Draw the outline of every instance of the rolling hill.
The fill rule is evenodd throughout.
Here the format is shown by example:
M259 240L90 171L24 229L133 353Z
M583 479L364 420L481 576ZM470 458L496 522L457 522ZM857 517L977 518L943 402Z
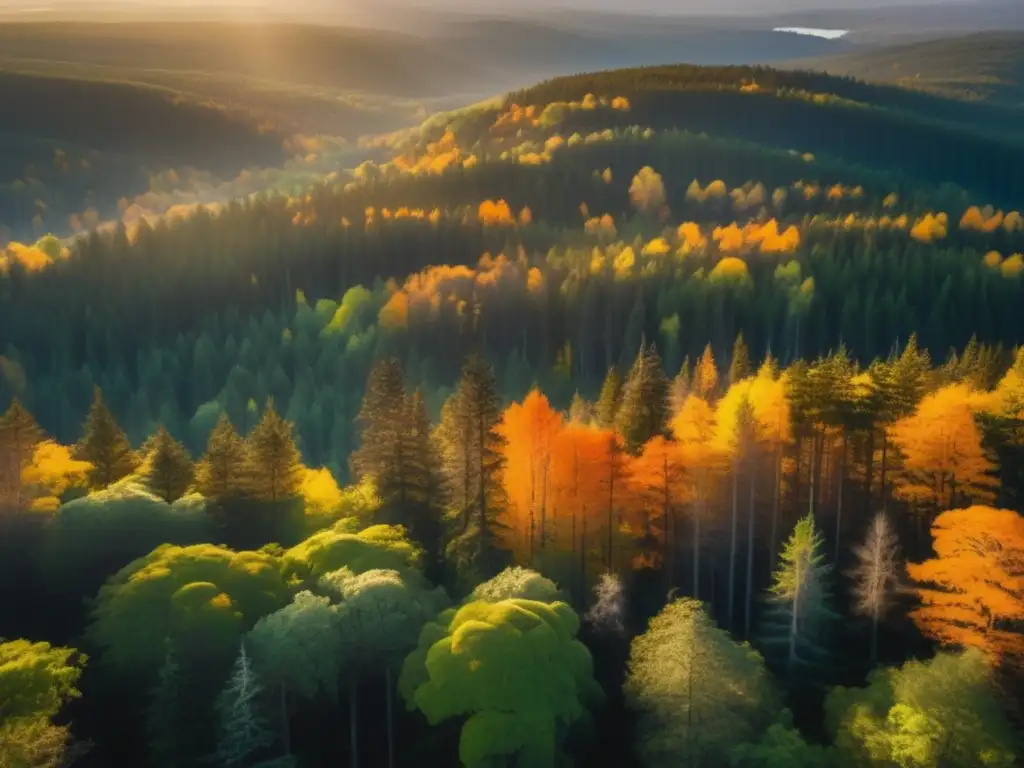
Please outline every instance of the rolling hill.
M1015 107L1024 107L1024 33L1019 32L979 33L979 34L871 48L821 59L797 62L795 66L819 69L838 75L846 75L869 81L887 83L962 99L987 101Z

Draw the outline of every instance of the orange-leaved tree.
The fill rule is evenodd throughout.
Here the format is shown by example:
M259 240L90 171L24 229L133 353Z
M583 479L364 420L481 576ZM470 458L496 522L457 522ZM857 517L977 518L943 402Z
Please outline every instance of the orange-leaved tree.
M633 491L634 506L640 517L640 552L633 565L656 567L660 564L667 579L671 580L675 568L676 556L675 548L678 540L677 517L680 507L693 499L692 482L686 469L681 448L678 444L661 436L656 436L645 444L639 457L632 461L630 481Z
M909 503L916 514L932 516L959 505L990 502L993 498L992 477L995 467L982 446L981 433L975 421L975 413L982 405L984 397L964 383L944 387L924 398L913 414L896 422L889 433L900 452L902 465L895 482L896 495Z
M1020 633L1024 618L1024 517L1013 511L982 506L944 512L932 524L932 533L936 557L919 564L907 564L909 576L922 585L916 590L923 604L910 615L923 632L944 644L978 648L998 659L1024 661L1024 636Z

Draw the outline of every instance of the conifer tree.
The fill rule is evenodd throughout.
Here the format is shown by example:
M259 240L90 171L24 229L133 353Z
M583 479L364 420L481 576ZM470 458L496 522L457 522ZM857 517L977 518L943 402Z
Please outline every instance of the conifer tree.
M132 449L127 437L116 421L104 402L101 390L95 386L93 401L84 428L84 435L76 447L75 459L87 461L94 466L87 477L91 489L102 489L134 472L138 465L138 458Z
M407 511L401 523L406 526L411 537L424 547L428 576L433 576L431 565L438 566L441 553L441 520L443 504L443 494L439 455L431 434L431 428L425 400L420 390L416 390L407 400L405 407L405 426L402 436L406 461Z
M217 746L212 758L215 764L224 768L246 768L254 764L254 758L274 743L275 739L272 729L259 711L259 698L263 692L243 643L235 663L232 674L216 701L215 710L217 717Z
M209 437L205 454L196 469L196 482L199 492L208 498L221 499L243 495L246 491L249 472L248 468L246 447L226 414L222 414Z
M595 414L598 425L603 428L611 428L615 426L617 414L621 403L623 384L621 376L615 367L609 369L603 384L600 395L595 407Z
M748 349L745 343L742 332L737 335L734 343L728 376L728 384L731 386L749 377L751 373L751 366Z
M709 401L713 400L718 388L718 372L710 342L706 347L696 367L692 388L695 394L705 400Z
M21 476L23 470L31 461L36 445L41 441L43 434L33 417L21 404L17 398L13 398L7 410L0 418L0 504L9 499L15 509L20 509L24 500Z
M273 401L269 400L262 417L247 438L252 475L251 481L255 497L263 500L280 501L297 495L302 482L302 467L300 455L295 443L293 425L281 417L275 410Z
M408 429L404 374L397 360L389 358L377 362L370 371L361 408L356 418L361 431L361 445L351 458L352 474L358 480L367 477L373 478L379 494L386 503L405 506L408 492L405 463L407 458L404 453L406 442L403 438Z
M147 483L152 491L169 503L173 502L184 495L195 479L195 467L185 447L171 436L164 426L160 426L153 440L148 462Z
M898 539L885 514L879 513L872 522L864 543L854 548L858 563L849 573L853 581L854 611L859 615L869 618L872 623L871 631L870 662L873 667L877 661L878 645L878 626L891 606L893 593L899 588L899 576L900 568Z
M160 670L158 680L150 691L145 723L151 764L159 768L178 768L191 762L194 746L186 715L187 702L178 657L172 643L168 640L165 660Z
M477 353L473 353L463 367L458 389L445 406L439 431L444 459L444 470L452 489L452 498L463 506L455 509L460 518L461 529L449 544L448 551L462 578L478 582L495 574L503 567L498 552L497 529L500 525L498 518L505 506L505 495L501 480L504 459L501 450L503 439L497 428L501 420L502 405L492 367Z
M573 396L569 411L569 421L571 422L585 425L590 423L595 419L594 407L576 391Z
M616 415L616 426L626 443L627 450L634 455L638 454L644 444L654 436L665 434L669 411L670 383L664 373L660 357L654 345L642 345L622 392L621 404Z
M784 669L791 682L799 670L821 665L827 656L826 642L830 624L836 617L830 606L830 595L825 581L831 569L825 562L823 551L823 537L815 528L813 517L809 515L799 521L780 555L780 562L776 570L770 596L771 606L761 635L766 659Z
M688 355L684 359L678 372L673 380L671 385L670 400L671 413L675 415L680 412L690 392L691 382L690 359Z

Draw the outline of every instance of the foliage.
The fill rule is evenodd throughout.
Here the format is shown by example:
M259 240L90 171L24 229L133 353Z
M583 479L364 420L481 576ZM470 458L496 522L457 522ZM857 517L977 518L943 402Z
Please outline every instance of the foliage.
M463 766L481 766L500 756L516 756L520 762L536 766L555 766L559 750L559 735L586 716L586 711L601 699L601 691L592 678L590 653L575 637L580 621L565 603L548 604L514 598L496 603L475 601L454 612L443 613L436 624L428 624L421 633L419 648L406 659L399 687L409 707L421 709L431 724L462 715L469 716L462 727L459 754Z
M1013 511L977 506L943 513L933 523L932 530L935 558L907 566L910 577L920 584L917 592L923 604L910 614L923 632L942 643L981 650L995 657L1019 657L1024 654L1024 638L1019 631L1019 624L1024 618L1024 590L1021 583L1020 564L1024 554L1024 517Z
M89 474L90 487L95 490L99 490L132 473L138 465L138 459L132 450L127 438L114 419L103 399L100 389L94 388L93 401L86 422L83 436L76 448L75 459L89 462L93 467Z
M640 715L640 752L646 766L723 764L737 741L753 740L763 725L770 721L777 704L762 658L750 645L734 643L725 631L716 628L699 602L689 599L676 599L652 619L646 632L633 640L625 691L630 707Z
M511 566L486 582L478 584L466 599L466 603L477 601L496 603L512 599L517 599L548 603L554 603L562 600L562 594L555 583L534 571L517 566Z
M867 689L837 688L829 694L826 709L837 745L854 759L856 765L894 764L909 766L1009 766L1015 763L1016 738L991 685L992 671L982 653L974 648L962 654L941 653L927 662L908 661L899 669L880 669L871 674Z
M301 578L311 585L316 583L319 578L344 567L356 574L378 569L395 570L405 574L420 567L423 551L407 538L403 528L384 525L375 525L356 532L351 528L352 518L343 518L330 528L316 533L283 554L282 561L284 572Z

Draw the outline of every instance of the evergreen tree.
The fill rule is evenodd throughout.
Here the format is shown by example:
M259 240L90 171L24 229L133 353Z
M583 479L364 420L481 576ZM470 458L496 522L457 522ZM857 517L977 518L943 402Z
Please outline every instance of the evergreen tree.
M448 554L463 579L470 583L476 583L498 573L505 564L498 550L497 529L500 525L498 518L504 509L506 501L501 479L504 462L501 446L504 439L497 430L502 414L502 405L493 371L488 363L477 353L473 353L463 367L458 389L445 406L439 431L444 459L444 471L451 487L451 497L456 503L455 511L460 521L459 529L448 546Z
M221 415L209 437L205 454L196 469L196 483L198 491L205 497L218 500L243 495L246 491L249 472L246 447L226 414Z
M42 439L43 433L32 416L21 404L17 398L13 398L7 410L0 418L0 507L7 501L16 509L20 509L24 501L21 475L24 468L31 460L36 446Z
M599 426L603 428L611 428L615 426L617 415L621 401L623 384L621 376L615 367L609 370L603 383L600 395L595 407L595 415Z
M689 355L684 360L678 372L672 382L670 397L671 414L678 414L681 410L686 399L690 393L691 381L691 368Z
M733 347L729 371L728 372L728 384L731 386L749 377L752 369L748 350L741 331L736 337Z
M642 345L623 390L621 402L616 417L616 426L626 443L627 450L634 455L638 454L644 444L654 436L665 434L669 411L670 383L664 373L660 358L654 345Z
M261 500L280 501L297 495L302 481L302 469L301 458L295 442L293 425L276 413L272 399L267 404L262 417L247 438L252 475L251 479L254 496Z
M368 476L372 478L382 499L389 504L406 505L408 493L404 434L408 431L407 410L404 375L397 360L390 358L375 363L369 374L361 407L356 419L361 431L361 441L359 449L351 455L351 465L354 478L358 480Z
M791 682L799 669L820 665L826 659L829 625L836 617L831 608L826 581L830 568L824 560L822 535L815 529L813 518L809 515L799 521L780 555L780 562L775 573L770 598L771 606L767 614L762 636L766 660L784 669Z
M272 729L259 711L259 699L263 690L257 678L243 644L236 660L232 674L216 701L215 710L217 717L217 746L212 758L216 765L226 768L246 768L254 764L254 758L273 744L275 739Z
M138 465L138 457L133 451L127 437L118 424L104 402L100 387L94 387L93 400L84 428L84 434L75 450L75 459L87 461L93 465L88 477L90 488L95 489L102 489L134 472Z
M164 427L160 426L152 443L152 447L148 455L148 464L147 483L152 491L169 503L173 502L184 495L195 479L195 467L185 447L174 439Z
M698 396L710 402L717 392L719 375L710 342L705 348L700 359L697 364L693 379L692 388Z
M158 681L150 691L149 700L146 712L146 730L151 764L159 768L177 768L190 764L194 755L194 741L186 714L189 704L186 700L181 668L173 644L168 640L165 660L160 670Z
M569 421L580 424L589 424L595 419L594 407L584 398L576 391L571 402L569 412Z
M441 558L441 520L443 505L443 494L440 461L436 445L432 439L430 422L425 401L421 392L417 390L406 401L405 425L402 436L404 447L407 494L407 505L400 523L406 526L411 537L424 547L428 576L432 578Z

